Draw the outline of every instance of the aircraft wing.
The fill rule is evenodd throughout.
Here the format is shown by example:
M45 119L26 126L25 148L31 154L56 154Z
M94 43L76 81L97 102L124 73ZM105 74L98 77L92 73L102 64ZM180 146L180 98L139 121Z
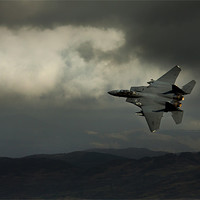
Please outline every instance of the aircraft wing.
M179 66L176 66L174 67L158 79L156 80L159 81L169 83L173 85L175 82L181 70Z
M148 86L146 90L151 90L152 92L152 88L154 90L156 90L156 92L161 93L167 92L172 90L172 85L175 83L176 79L178 76L181 70L178 66L176 66L174 67L162 76Z
M163 116L163 112L162 110L157 108L157 107L149 105L150 106L142 106L141 108L148 125L151 132L154 132L159 129L162 116Z

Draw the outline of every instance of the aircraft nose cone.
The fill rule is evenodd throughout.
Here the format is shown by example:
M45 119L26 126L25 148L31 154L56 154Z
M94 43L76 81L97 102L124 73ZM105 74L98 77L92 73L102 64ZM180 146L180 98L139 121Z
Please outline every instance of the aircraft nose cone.
M112 90L113 91L109 91L108 94L113 95L117 94L116 93L116 92Z

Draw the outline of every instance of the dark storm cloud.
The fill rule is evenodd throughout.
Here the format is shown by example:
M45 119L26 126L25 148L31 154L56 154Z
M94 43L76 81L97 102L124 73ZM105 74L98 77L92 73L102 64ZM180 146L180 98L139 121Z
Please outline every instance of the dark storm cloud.
M200 2L196 1L188 2L173 1L166 2L152 1L148 2L144 1L140 2L136 1L121 1L117 2L109 1L60 1L56 2L52 1L37 1L27 2L23 1L15 2L1 2L0 23L7 26L15 27L27 25L51 28L58 25L64 25L69 24L87 26L91 25L98 27L113 27L122 29L126 35L126 43L124 47L120 48L118 52L112 53L116 61L121 62L127 62L132 57L139 57L142 62L146 62L152 64L158 64L162 67L166 67L177 64L191 68L198 68L198 53L200 50L200 39L199 41L200 30L199 26L200 22ZM91 55L87 54L87 57L93 56L91 51Z

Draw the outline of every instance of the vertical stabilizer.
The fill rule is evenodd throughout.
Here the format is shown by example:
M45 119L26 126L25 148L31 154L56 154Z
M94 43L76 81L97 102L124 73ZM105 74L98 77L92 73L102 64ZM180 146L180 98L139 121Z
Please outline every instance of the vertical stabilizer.
M179 111L174 111L170 112L172 113L172 116L176 124L180 124L182 122L183 114L184 113L183 110L177 110Z
M196 83L196 82L197 81L193 80L191 81L182 87L182 89L186 94L190 94L192 91Z

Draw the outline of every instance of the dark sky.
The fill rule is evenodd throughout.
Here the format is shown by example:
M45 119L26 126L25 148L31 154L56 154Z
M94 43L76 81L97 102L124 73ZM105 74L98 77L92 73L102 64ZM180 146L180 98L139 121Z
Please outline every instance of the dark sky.
M83 1L0 1L0 8L0 147L0 156L22 156L39 153L59 153L98 147L115 148L140 147L174 152L185 151L200 151L200 132L199 85L200 19L200 2L196 1ZM115 98L108 95L107 91L114 89L128 89L132 86L146 85L147 80L158 78L175 65L179 65L182 70L176 82L180 87L194 78L197 82L192 94L186 97L183 103L184 115L183 124L176 126L169 113L165 114L161 123L160 131L155 134L151 134L144 118L135 116L135 112L140 110L136 107L125 102L125 99Z

